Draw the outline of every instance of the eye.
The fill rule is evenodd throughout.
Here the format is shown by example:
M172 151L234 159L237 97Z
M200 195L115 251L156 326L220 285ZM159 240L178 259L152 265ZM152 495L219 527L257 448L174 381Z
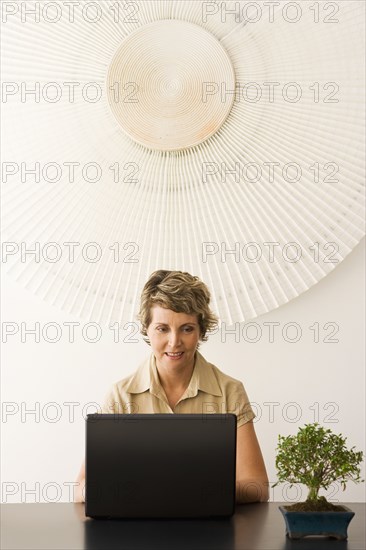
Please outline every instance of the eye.
M187 327L183 330L185 330L185 332L192 332L193 331L193 327Z
M166 328L164 327L158 327L155 329L159 332L165 332L166 330Z

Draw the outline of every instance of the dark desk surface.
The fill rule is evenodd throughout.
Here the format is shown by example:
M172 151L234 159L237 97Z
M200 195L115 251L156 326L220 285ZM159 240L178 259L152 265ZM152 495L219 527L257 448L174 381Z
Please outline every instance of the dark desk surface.
M209 520L93 520L84 516L84 504L57 503L52 504L1 504L1 550L21 550L25 549L44 550L77 550L81 549L100 550L200 550L293 550L365 550L365 504L347 504L356 514L348 528L348 541L339 541L332 539L310 538L292 541L286 537L283 517L278 509L279 503L261 503L237 505L235 514L231 519Z

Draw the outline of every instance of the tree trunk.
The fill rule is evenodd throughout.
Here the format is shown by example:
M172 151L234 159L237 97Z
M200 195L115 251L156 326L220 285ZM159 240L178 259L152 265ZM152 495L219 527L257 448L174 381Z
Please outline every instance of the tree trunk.
M308 497L307 495L307 500L314 501L318 500L319 496L318 497L319 487L311 487L309 490Z

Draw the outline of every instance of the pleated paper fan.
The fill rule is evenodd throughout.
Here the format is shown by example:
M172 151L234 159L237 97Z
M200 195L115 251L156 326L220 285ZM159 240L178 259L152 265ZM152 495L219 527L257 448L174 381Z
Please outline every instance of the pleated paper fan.
M152 1L120 3L120 21L116 23L116 2L98 2L100 11L87 11L88 17L101 16L92 24L76 6L72 24L64 12L56 23L43 20L22 22L20 14L9 15L3 27L3 79L9 86L3 89L3 126L9 130L3 153L3 240L8 243L4 266L13 277L44 300L82 318L104 323L135 321L140 294L149 275L156 269L176 269L191 272L206 282L212 293L214 311L228 324L247 321L272 310L305 292L329 273L350 253L364 235L364 174L363 37L364 3L351 0L338 2L339 12L333 15L322 1L317 15L307 2L301 2L301 17L294 23L296 12L286 10L284 1L272 8L273 23L263 3L257 2L262 11L243 11L247 2L225 2L227 12L240 4L240 17L224 16L219 3ZM21 257L22 248L34 246L40 251L37 261ZM39 162L39 182L28 172ZM24 91L39 88L39 101Z

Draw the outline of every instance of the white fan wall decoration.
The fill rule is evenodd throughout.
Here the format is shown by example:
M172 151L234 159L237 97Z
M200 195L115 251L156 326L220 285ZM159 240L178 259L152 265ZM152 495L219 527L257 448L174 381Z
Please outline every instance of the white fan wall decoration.
M207 283L213 295L213 308L226 324L251 320L295 298L322 279L347 256L364 235L363 198L364 149L363 130L363 40L364 2L350 0L333 3L301 3L301 15L295 23L296 13L282 2L271 7L272 23L265 4L241 2L145 1L127 2L103 1L91 3L86 12L75 5L73 22L62 1L39 15L39 23L29 14L9 13L3 26L3 81L3 124L10 129L3 150L3 239L7 242L5 267L16 280L50 303L86 319L104 323L134 321L140 292L150 273L157 269L178 269L197 275ZM26 248L39 250L40 258L20 255ZM42 2L22 2L30 10ZM40 179L26 171L34 168ZM33 88L39 95L26 94ZM228 12L237 9L237 18Z

